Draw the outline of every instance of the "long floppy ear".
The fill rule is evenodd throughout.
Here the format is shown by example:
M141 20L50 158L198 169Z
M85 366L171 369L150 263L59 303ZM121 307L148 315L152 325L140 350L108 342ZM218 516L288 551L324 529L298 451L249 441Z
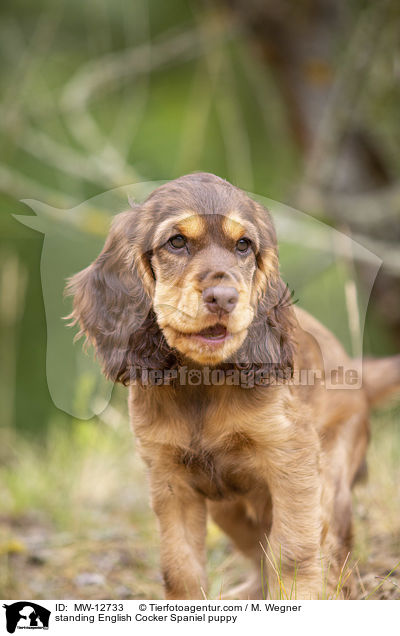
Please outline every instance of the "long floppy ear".
M250 369L262 371L271 378L287 378L293 376L294 358L296 346L294 335L296 320L292 305L292 298L289 289L280 276L278 254L277 239L274 225L268 210L257 202L253 202L254 206L254 217L257 221L260 243L257 259L257 267L254 278L253 285L252 304L254 308L254 318L251 324L245 341L237 354L237 358L240 366Z
M95 261L88 267L69 279L65 294L74 296L71 324L79 323L80 330L76 337L86 335L86 340L92 343L101 362L103 371L107 378L127 384L136 377L137 368L149 367L158 369L164 358L172 354L158 327L152 307L154 280L149 255L140 243L137 219L137 208L116 216L113 222L103 250Z
M293 335L296 322L293 309L291 294L288 288L279 276L274 280L270 281L258 304L255 317L249 328L248 335L240 351L240 358L245 367L266 372L269 378L284 379L292 377L294 364L295 343Z
M259 303L256 316L249 329L248 344L248 354L250 362L256 365L265 366L270 372L272 376L279 378L287 378L292 377L293 373L295 347L296 345L293 335L296 322L292 305L292 296L287 286L278 275L277 279L269 284Z
M252 304L255 308L255 316L249 328L247 338L236 355L240 367L264 372L269 378L290 378L293 374L295 348L294 333L296 321L292 305L292 298L289 289L280 277L276 235L274 227L270 216L267 210L261 206L257 205L258 221L261 242L260 251L257 257L257 269L255 273Z

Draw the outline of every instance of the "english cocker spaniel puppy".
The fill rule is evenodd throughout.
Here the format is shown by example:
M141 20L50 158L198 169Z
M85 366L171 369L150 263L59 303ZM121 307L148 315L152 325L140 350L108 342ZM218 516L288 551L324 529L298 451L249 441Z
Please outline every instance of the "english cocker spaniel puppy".
M152 505L159 522L161 538L161 562L167 599L203 598L206 588L206 522L208 513L252 562L254 572L242 589L227 593L227 597L316 599L329 596L337 588L340 573L351 546L352 511L351 488L363 469L368 437L368 415L370 402L400 381L400 357L370 363L364 367L364 388L327 390L324 382L328 374L344 368L350 385L358 368L330 332L305 312L292 306L290 294L280 277L276 235L268 211L236 187L211 174L200 173L181 177L156 189L145 202L115 217L103 251L89 267L69 279L68 290L74 297L72 319L95 348L106 377L130 386L130 413L141 456L149 468ZM313 373L313 381L294 381L304 371Z

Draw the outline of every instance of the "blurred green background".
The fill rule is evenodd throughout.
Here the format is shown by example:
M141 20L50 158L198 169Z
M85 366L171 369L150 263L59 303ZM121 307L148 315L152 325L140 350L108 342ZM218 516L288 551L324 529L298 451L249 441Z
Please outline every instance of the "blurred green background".
M111 404L102 415L85 422L72 418L52 404L46 380L46 325L40 270L43 235L17 221L12 215L34 215L20 199L35 198L57 208L69 208L110 189L144 181L170 179L195 170L214 172L246 190L295 207L354 238L384 261L370 299L364 335L364 352L379 356L400 350L400 117L400 55L398 44L400 5L394 0L338 3L333 0L230 0L213 2L175 0L51 1L4 0L0 12L0 149L0 354L0 598L68 598L160 597L155 522L148 508L145 477L129 433L124 391L116 387ZM394 484L399 476L398 407L375 415L370 484L356 500L361 596L380 582L395 564L400 542L400 503ZM366 262L346 263L346 276L316 279L304 295L307 306L319 308L319 294L325 285L340 299L346 281L356 285L360 298L368 287L372 272ZM241 563L236 561L223 537L210 527L211 595L240 575ZM385 581L377 594L396 595L399 589ZM338 306L339 322L351 321L351 313ZM98 239L95 219L92 235Z

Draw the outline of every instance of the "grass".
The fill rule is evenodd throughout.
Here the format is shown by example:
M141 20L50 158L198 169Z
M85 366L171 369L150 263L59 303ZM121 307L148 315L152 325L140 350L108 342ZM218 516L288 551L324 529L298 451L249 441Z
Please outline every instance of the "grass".
M5 430L1 434L0 502L0 597L5 599L24 598L162 598L162 586L158 562L158 536L155 518L148 505L148 492L145 471L136 451L134 441L126 421L114 426L98 421L81 422L62 419L51 427L46 444L39 444ZM369 450L369 481L357 487L354 497L355 523L355 545L338 582L337 598L348 575L356 578L360 598L383 598L400 599L399 555L400 551L400 502L398 488L400 473L400 407L392 407L373 415L371 444ZM246 576L246 560L233 552L228 541L214 524L210 524L208 534L209 598L218 598L230 587L241 582Z

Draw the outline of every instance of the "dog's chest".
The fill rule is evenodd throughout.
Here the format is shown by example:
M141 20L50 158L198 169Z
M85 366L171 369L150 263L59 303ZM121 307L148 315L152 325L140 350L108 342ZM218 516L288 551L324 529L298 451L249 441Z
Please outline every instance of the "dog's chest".
M187 390L173 391L165 387L160 391L155 390L147 394L145 402L141 392L131 411L136 415L135 431L144 449L144 456L150 465L155 453L184 470L184 474L193 488L213 501L244 494L253 488L255 484L253 459L257 456L258 445L255 435L249 431L249 412L243 398L235 402L236 397L231 391L228 395L223 391Z
M249 491L254 486L254 479L250 467L251 463L250 459L252 442L242 434L233 434L225 437L222 444L217 446L207 444L205 440L197 439L188 447L177 447L176 452L176 462L184 467L189 481L193 488L211 500L217 500L242 495Z

